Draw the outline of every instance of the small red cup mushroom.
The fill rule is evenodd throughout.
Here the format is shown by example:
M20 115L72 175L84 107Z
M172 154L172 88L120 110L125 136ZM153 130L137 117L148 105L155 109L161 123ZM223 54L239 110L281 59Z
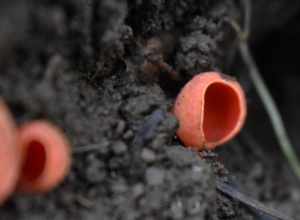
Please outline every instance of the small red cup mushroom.
M18 190L22 192L33 193L37 193L48 192L58 185L64 178L70 169L71 157L70 144L62 131L46 121L36 121L23 125L20 129L19 135L20 137L20 143L22 159L22 166L18 186Z
M174 113L179 122L179 128L177 132L178 136L185 145L198 150L208 149L212 149L230 140L239 132L243 125L246 117L247 108L246 105L246 99L243 90L238 82L225 75L215 72L206 72L197 75L183 87L175 102Z
M20 162L20 158L18 150L17 135L17 129L13 118L5 103L1 99L0 101L0 159L0 204L2 204L7 198L15 189L18 178L19 172Z

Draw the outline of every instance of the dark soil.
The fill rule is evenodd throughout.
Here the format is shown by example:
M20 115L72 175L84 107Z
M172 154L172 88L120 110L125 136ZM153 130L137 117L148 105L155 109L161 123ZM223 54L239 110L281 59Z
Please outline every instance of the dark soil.
M9 105L18 123L40 118L47 119L64 129L73 146L73 169L63 184L54 191L46 195L14 195L0 210L0 219L142 219L146 220L157 219L257 219L240 204L216 192L216 179L234 179L247 194L296 218L299 214L300 190L296 179L291 172L277 145L272 131L261 104L250 83L245 69L236 64L236 35L225 20L229 18L241 21L243 12L236 0L183 0L179 1L143 0L124 1L120 0L55 0L31 1L13 0L0 2L0 94ZM219 158L213 157L208 160L201 159L197 153L184 148L175 136L177 121L169 112L177 93L183 84L195 74L208 70L230 71L245 85L249 102L249 122L244 132L233 142L217 151ZM295 45L299 46L297 39L300 33L297 29L299 2L295 1L294 7L282 0L256 0L254 4L254 17L253 48L263 72L280 105L295 144L300 142L295 133L300 123L291 119L297 117L299 106L295 104L300 91L297 87L296 61L286 48L277 46L288 41L290 49L295 51ZM176 80L165 71L158 70L145 58L153 40L158 43L155 52L181 75ZM271 10L262 6L271 2L286 13L278 23L278 16L271 13L265 19L262 12ZM293 42L286 37L286 32L293 36ZM288 76L281 82L283 72ZM262 25L257 16L265 21ZM284 71L287 65L290 72Z

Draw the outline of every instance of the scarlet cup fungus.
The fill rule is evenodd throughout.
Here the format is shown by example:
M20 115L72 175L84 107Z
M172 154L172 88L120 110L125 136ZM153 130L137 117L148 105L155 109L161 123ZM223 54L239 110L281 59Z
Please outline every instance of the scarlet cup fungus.
M9 111L4 102L0 99L0 159L0 204L2 204L7 198L15 189L19 172L20 158L18 153L17 134L17 129L14 121Z
M70 168L71 161L70 150L70 146L67 139L59 129L45 121L35 121L25 125L20 128L20 141L22 160L22 164L21 173L18 185L18 190L22 192L36 193L49 191L59 184L63 180Z
M206 72L196 76L184 86L176 100L174 108L174 113L179 121L179 128L177 132L178 136L185 145L202 151L204 148L213 149L217 146L223 144L233 138L241 129L244 123L246 115L246 100L243 90L237 81L216 72Z

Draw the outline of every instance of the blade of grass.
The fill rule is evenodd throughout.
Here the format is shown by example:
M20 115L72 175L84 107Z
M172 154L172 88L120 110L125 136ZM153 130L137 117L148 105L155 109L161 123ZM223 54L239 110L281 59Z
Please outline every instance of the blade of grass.
M238 35L240 39L239 46L239 51L244 62L249 72L249 77L250 77L257 92L261 100L268 115L276 137L280 147L288 162L296 176L300 179L300 163L295 151L287 134L282 118L274 100L264 81L254 60L249 48L248 43L248 38L250 33L251 21L251 0L242 0L243 7L245 12L244 25L244 32L240 27L238 23L232 20L228 20L231 25Z
M274 131L282 151L287 159L294 172L300 180L300 163L296 155L296 153L287 134L282 118L276 105L269 91L264 82L252 57L248 46L245 42L241 42L239 48L242 57L249 70L249 75L252 81L257 92L260 97L269 117Z

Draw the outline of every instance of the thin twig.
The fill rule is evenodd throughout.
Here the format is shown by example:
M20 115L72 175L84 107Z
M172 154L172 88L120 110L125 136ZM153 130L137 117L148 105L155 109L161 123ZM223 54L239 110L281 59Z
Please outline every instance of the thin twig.
M288 136L281 116L273 98L266 85L262 77L250 51L248 44L247 38L245 38L245 32L243 32L238 24L235 21L231 20L229 22L240 38L239 47L239 51L241 55L243 60L249 71L249 75L259 96L261 99L264 106L269 117L279 145L283 153L287 159L292 169L298 178L300 179L300 163L295 152L290 140ZM249 0L242 0L245 12L245 21L246 29L250 29L250 25L251 4ZM251 30L247 30L248 32Z
M91 144L89 145L78 147L74 149L73 150L73 154L77 154L86 153L92 151L96 151L100 149L99 144Z
M86 208L91 208L95 205L94 201L91 200L80 195L77 195L76 199L78 203L82 206Z
M270 217L275 220L292 220L291 218L280 212L276 210L266 207L265 205L254 199L249 197L234 187L226 183L217 180L217 190L226 195L240 202L245 205L256 213L269 217Z

